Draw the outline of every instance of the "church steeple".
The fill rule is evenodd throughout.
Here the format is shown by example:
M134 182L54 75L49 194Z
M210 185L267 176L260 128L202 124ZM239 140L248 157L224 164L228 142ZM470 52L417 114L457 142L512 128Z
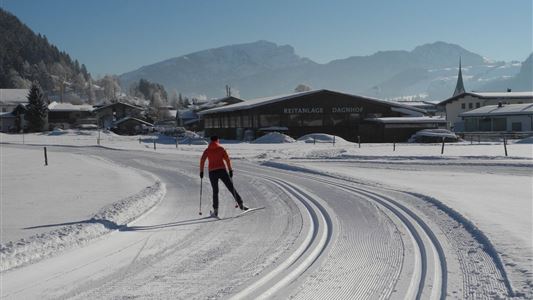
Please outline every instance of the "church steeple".
M461 59L460 57L459 64L459 69L457 82L455 90L453 96L459 95L460 94L465 93L465 90L462 76Z

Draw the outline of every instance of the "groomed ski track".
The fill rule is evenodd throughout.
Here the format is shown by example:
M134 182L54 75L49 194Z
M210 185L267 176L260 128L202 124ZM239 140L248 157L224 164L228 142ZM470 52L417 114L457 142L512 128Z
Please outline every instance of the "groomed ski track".
M340 179L266 167L244 161L235 161L235 184L243 199L253 207L265 205L265 209L237 218L230 218L237 214L230 193L221 187L219 214L223 216L222 220L198 216L198 156L178 157L174 155L131 151L116 151L94 148L76 150L57 147L56 151L74 151L102 156L122 164L145 170L158 176L167 185L167 195L158 206L141 218L81 248L70 249L56 257L2 274L2 299L115 299L119 298L164 299L198 299L213 298L246 299L286 298L307 299L413 299L475 298L480 295L469 291L465 278L469 278L460 256L452 251L438 225L416 210L378 189ZM505 285L497 278L489 282L484 278L493 293L506 293ZM204 211L208 212L210 204L210 188L204 180ZM449 278L449 264L454 270L453 278ZM486 261L490 270L496 269Z

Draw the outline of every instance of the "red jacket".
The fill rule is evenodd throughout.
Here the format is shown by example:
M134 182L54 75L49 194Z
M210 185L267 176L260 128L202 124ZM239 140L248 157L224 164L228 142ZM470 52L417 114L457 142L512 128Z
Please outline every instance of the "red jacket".
M218 142L219 141L214 141L209 144L207 149L204 151L200 161L200 171L203 172L206 158L208 161L208 170L211 171L219 169L225 169L227 164L228 170L232 170L231 162L228 155L226 151ZM226 165L223 163L226 162Z

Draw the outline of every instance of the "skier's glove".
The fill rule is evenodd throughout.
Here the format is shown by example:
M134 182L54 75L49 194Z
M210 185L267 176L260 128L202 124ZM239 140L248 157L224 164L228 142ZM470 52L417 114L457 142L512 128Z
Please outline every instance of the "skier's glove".
M200 178L203 178L204 177L204 173L202 170L200 173Z
M229 175L231 179L233 176L233 171L231 170L229 170Z

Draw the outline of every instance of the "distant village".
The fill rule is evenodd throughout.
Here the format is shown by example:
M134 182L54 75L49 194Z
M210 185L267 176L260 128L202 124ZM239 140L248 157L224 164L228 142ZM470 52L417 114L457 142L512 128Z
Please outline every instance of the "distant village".
M488 133L533 134L533 91L515 92L510 90L495 92L466 92L460 67L456 87L450 97L439 102L419 101L391 101L327 90L296 89L292 94L256 99L241 99L232 95L230 87L226 87L226 95L218 99L196 100L178 108L174 105L157 105L155 114L153 107L125 94L118 95L106 103L96 104L75 104L59 99L46 99L47 111L45 131L73 129L86 130L109 130L121 135L134 135L152 133L176 135L187 130L198 132L203 131L206 136L215 134L227 139L250 140L273 131L281 132L296 138L309 133L326 133L340 136L349 141L380 142L402 142L418 131L426 129L445 129L461 135ZM0 133L19 133L28 131L28 122L25 117L27 110L29 89L0 89Z

